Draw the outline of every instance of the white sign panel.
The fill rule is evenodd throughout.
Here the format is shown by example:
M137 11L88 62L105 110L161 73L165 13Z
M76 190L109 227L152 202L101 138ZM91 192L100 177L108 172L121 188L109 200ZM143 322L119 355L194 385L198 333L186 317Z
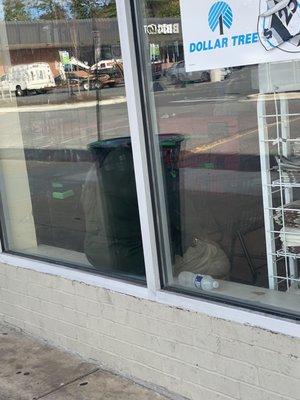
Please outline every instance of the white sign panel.
M180 0L186 69L188 72L225 67L263 63L268 62L300 59L300 3L296 0L184 0Z

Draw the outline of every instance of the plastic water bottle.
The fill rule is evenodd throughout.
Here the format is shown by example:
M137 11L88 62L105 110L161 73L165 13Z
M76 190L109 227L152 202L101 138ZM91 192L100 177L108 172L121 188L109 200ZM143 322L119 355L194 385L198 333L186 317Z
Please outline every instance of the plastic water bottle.
M219 282L208 275L204 275L196 274L186 271L184 271L179 274L178 278L179 284L186 287L197 288L208 291L219 288Z

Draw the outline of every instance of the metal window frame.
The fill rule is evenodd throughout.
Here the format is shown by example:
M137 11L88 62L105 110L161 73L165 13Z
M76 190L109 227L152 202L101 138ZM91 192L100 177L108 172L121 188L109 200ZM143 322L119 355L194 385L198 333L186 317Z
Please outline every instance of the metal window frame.
M116 0L121 45L123 57L128 111L132 143L134 163L141 227L146 270L147 287L115 278L102 276L83 271L61 266L48 262L14 254L5 253L1 248L0 263L61 277L144 299L150 300L169 306L201 313L217 318L270 330L279 333L296 337L300 337L300 331L299 326L295 321L279 316L267 314L261 309L251 310L247 308L242 308L240 303L236 302L230 305L215 299L197 298L188 294L172 292L162 289L160 266L164 261L160 256L158 225L158 216L155 209L155 200L153 196L153 189L150 177L150 167L151 161L148 157L148 150L146 140L147 121L145 119L145 103L143 97L143 90L140 77L143 71L138 71L139 62L134 28L133 0Z
M148 123L143 134L148 135L148 148L145 153L153 153L147 156L153 158L148 161L148 177L152 178L152 190L154 191L153 202L153 214L157 213L160 214L156 221L156 235L161 241L156 249L158 253L161 250L166 251L168 247L168 238L164 229L164 221L167 221L166 211L162 209L162 203L164 202L163 195L160 191L160 187L159 176L157 176L157 170L160 166L160 162L155 159L155 144L150 140L156 132L152 132L155 127L155 116L153 116L153 110L155 107L153 95L148 95L151 91L149 85L149 81L151 81L151 76L149 79L149 69L141 60L145 59L143 37L144 37L141 10L138 4L138 0L125 0L124 2L131 5L131 21L128 15L128 26L133 28L132 45L130 55L131 58L136 57L135 63L138 67L139 82L141 86L140 93L140 100L143 106L143 110L145 114L144 119ZM228 297L219 296L212 293L200 293L194 294L194 298L198 298L198 301L207 301L217 302L231 306L244 308L255 312L269 314L273 317L288 318L295 321L300 320L300 316L293 313L271 307L267 305L258 305L249 302ZM180 290L176 287L172 287L172 282L168 281L168 285L162 286L165 292L179 293L183 296L188 295L188 291ZM164 265L168 267L168 256L164 259L164 254L160 254L159 260L165 263ZM161 265L155 271L161 271L161 277L165 273ZM158 175L162 175L159 170Z

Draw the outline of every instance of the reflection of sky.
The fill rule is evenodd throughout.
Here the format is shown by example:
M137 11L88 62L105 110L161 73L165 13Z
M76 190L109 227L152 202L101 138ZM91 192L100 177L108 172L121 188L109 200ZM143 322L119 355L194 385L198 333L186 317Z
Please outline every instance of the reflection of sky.
M42 3L44 7L44 10L39 7L40 3L39 0L36 0L35 5L29 0L24 0L24 4L28 6L26 7L30 17L29 18L33 20L38 19L44 14L47 9L47 5L53 4L54 5L59 5L60 7L66 11L67 17L72 18L72 13L71 9L72 1L59 0L53 1L49 0L47 3L47 1L43 1ZM100 7L106 5L110 3L115 3L115 0L108 1L106 0L94 0L96 5ZM0 0L0 20L4 20L3 0Z
M2 0L1 2L0 0L0 20L3 21L4 19L3 4Z
M37 6L33 7L28 6L28 11L31 19L39 19L45 12L46 11L47 13L47 5L51 4L50 3L50 0L47 4L46 2L43 4L46 9L46 10L39 7L39 2L37 2ZM71 18L72 16L72 14L70 6L71 5L70 2L62 1L56 1L51 3L54 5L58 5L63 9L65 10L68 17Z

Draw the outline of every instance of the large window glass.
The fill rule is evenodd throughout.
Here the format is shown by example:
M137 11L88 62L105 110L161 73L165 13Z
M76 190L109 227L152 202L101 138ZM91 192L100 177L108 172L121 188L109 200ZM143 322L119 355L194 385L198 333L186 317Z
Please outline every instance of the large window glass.
M234 67L186 72L179 0L145 0L134 4L140 40L140 53L148 67L144 71L148 77L145 87L151 125L148 132L150 140L150 158L152 162L153 184L162 222L157 228L162 244L162 271L165 286L177 290L229 302L236 302L288 314L299 314L300 297L299 276L300 241L299 142L299 90L300 86L299 61Z
M0 5L1 14L0 55L0 155L3 226L5 251L12 252L88 269L96 273L111 274L141 280L145 279L144 262L125 92L122 55L120 45L115 1L95 1L1 0Z

